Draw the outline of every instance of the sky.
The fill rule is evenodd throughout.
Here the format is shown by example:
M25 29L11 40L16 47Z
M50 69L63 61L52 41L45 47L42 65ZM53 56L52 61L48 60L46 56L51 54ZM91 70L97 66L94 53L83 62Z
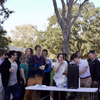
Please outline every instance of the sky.
M5 2L5 7L9 8L11 10L16 11L12 14L11 14L9 18L5 21L3 27L4 25L4 29L7 30L7 35L8 35L12 36L10 32L10 30L14 30L15 28L15 26L20 26L26 24L26 25L29 24L36 25L38 30L45 30L48 24L48 20L46 20L54 14L54 9L52 0L7 0L6 4ZM90 0L88 1L93 2L96 7L100 7L100 1L98 0ZM62 0L56 0L57 2L58 7L62 8L61 7L61 3L60 1Z

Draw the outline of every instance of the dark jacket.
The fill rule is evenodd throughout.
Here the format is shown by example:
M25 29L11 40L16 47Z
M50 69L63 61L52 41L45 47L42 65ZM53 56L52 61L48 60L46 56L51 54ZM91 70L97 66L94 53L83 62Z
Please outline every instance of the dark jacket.
M8 86L8 83L10 74L9 69L11 68L11 64L9 60L8 59L4 61L0 66L0 70L2 81L3 86L6 87ZM18 71L17 70L17 72L18 72Z
M98 81L99 79L99 74L100 64L98 60L96 59L92 61L89 61L88 59L90 69L91 77L92 77L92 81Z
M30 58L28 58L28 62L26 63L28 63L29 71L29 75L28 76L29 78L32 77L34 78L37 71L40 70L39 67L40 66L35 66L36 64L33 56ZM43 57L43 65L45 65L45 69L46 69L50 66L47 64L45 64L45 59ZM41 75L44 75L42 74L43 72L42 70L41 73L42 71ZM37 60L37 62L38 62L38 61Z

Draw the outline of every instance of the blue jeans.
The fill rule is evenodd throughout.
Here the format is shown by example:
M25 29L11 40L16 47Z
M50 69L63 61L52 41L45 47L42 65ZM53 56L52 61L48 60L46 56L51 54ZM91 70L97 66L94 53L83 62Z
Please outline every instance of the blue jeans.
M20 91L18 84L16 82L16 84L11 86L5 87L4 88L4 100L10 100L10 96L12 92L13 98L12 100L18 100L19 99Z

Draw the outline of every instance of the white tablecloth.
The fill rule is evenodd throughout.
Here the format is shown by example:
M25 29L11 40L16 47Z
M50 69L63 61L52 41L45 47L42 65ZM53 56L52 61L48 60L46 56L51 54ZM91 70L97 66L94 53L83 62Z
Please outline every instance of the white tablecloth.
M74 89L60 88L53 86L48 86L44 87L38 86L39 87L33 86L29 86L24 89L29 90L40 90L53 91L63 91L76 92L90 92L94 93L98 91L98 88L82 88Z

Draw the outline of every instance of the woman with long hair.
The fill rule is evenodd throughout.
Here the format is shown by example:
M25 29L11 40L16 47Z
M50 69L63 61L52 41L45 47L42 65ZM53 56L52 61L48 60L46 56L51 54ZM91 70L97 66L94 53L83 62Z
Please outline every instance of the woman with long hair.
M23 100L25 92L25 88L27 83L28 75L29 70L28 65L26 62L27 62L27 55L23 54L22 56L21 54L20 61L21 63L19 67L20 77L20 100Z

